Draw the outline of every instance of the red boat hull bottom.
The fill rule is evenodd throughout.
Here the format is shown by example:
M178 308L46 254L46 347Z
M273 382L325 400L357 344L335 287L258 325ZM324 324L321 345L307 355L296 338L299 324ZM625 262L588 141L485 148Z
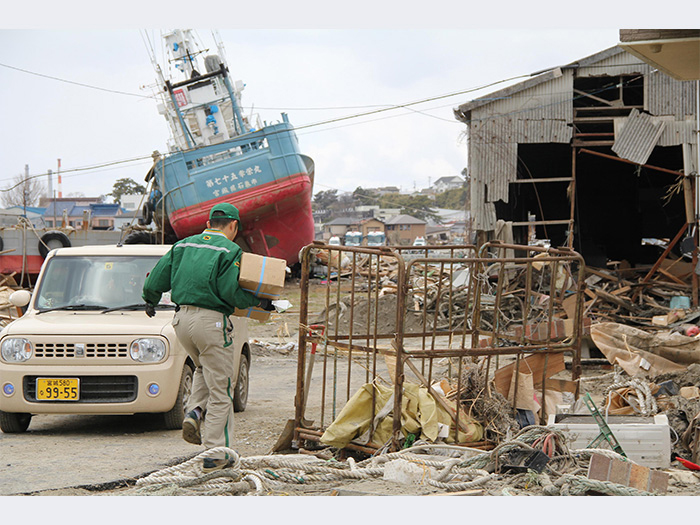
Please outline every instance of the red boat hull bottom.
M290 266L298 262L300 249L314 241L314 226L311 205L311 184L307 175L289 177L285 182L271 184L208 201L198 206L193 206L175 211L170 214L170 223L179 239L199 233L206 227L209 211L214 205L223 202L230 202L238 208L241 216L242 230L236 240L245 248L256 254L284 259Z

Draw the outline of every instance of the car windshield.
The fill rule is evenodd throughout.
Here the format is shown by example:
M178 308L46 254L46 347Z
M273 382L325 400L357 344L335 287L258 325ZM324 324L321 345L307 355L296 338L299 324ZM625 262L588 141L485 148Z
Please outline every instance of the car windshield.
M112 308L144 302L141 296L145 278L159 260L158 256L55 256L48 261L34 303L35 308L40 310L57 309L97 309L92 307ZM170 304L169 294L164 294L160 304Z

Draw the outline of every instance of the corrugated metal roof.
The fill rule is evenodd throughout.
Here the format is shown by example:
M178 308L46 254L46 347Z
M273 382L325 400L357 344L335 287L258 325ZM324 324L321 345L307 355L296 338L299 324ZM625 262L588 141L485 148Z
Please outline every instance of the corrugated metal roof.
M615 141L612 147L612 151L616 153L619 157L629 160L638 164L645 164L657 143L663 131L664 123L662 120L656 119L645 113L641 113L635 108L626 119L620 119L619 128L616 125L615 134Z
M512 86L512 91L503 90L490 95L487 100L476 101L462 105L456 111L457 117L467 123L481 122L485 120L501 120L505 119L520 120L560 119L571 123L573 116L573 107L570 99L573 87L573 71L559 71L559 75L547 74L539 76L540 82L534 84L526 81L520 85Z
M578 68L576 71L576 77L618 76L616 75L641 74L648 73L651 69L649 65L618 47L615 47L616 52L606 57L602 57L598 60L586 63L586 65Z

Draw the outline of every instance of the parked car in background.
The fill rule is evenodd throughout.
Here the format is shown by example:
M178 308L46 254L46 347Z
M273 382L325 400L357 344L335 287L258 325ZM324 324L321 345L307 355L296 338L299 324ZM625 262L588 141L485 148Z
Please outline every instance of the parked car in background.
M371 231L366 235L367 246L381 246L386 245L386 236L384 232L378 231Z
M345 240L344 244L347 246L361 246L363 237L362 233L358 231L350 231L345 233Z

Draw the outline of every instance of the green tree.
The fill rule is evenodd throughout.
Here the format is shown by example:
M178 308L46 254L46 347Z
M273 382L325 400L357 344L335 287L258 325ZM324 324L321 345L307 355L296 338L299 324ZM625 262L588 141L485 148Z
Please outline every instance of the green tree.
M375 192L368 189L364 189L361 187L357 187L352 196L358 205L377 205L378 196Z
M112 192L106 195L113 197L115 203L120 204L122 196L127 195L142 195L146 190L145 186L137 183L132 178L121 178L114 183Z
M440 208L448 209L461 210L466 208L467 196L467 188L461 188L448 190L435 196L435 205Z
M313 203L317 209L327 209L333 204L338 201L338 195L337 197L338 189L329 189L331 190L322 191L318 192L314 197Z

